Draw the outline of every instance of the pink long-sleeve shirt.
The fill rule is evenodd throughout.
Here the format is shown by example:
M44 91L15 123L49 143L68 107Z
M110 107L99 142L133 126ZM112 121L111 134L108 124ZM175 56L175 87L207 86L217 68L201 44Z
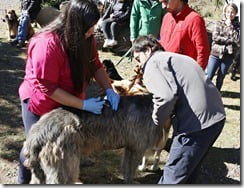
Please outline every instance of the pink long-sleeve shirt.
M29 44L28 49L27 63L26 64L24 80L20 86L19 91L19 95L21 100L30 99L28 109L34 113L38 115L42 115L62 105L48 97L58 88L60 88L82 99L86 98L85 97L85 92L77 93L74 91L68 57L62 46L58 36L54 34L50 33L45 33L35 36L37 37L32 38ZM95 60L96 70L102 67L102 65L98 57L98 53L96 51L96 62ZM96 48L95 39L93 42L93 47ZM85 83L83 87L87 87L87 83Z

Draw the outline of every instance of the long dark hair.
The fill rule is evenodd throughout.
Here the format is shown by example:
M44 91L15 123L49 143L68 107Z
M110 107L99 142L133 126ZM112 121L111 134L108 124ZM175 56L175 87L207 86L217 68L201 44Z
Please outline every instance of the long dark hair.
M65 8L56 19L39 32L52 32L58 34L62 44L68 56L70 65L71 72L71 76L75 91L79 93L83 91L83 85L85 81L89 81L92 77L94 73L94 58L95 58L94 54L96 53L92 47L93 35L87 39L85 38L85 34L90 28L96 24L100 17L100 14L96 5L92 0L70 0L67 4Z

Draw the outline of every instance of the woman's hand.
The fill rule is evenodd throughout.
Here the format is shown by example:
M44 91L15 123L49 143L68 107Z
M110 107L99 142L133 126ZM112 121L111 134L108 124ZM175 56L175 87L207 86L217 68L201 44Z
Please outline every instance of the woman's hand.
M83 110L91 112L95 114L100 114L102 113L102 109L105 102L104 100L101 100L101 97L96 97L98 98L90 98L83 101L83 105L82 108Z
M111 105L113 110L117 111L119 102L120 100L120 96L115 92L113 92L115 91L111 88L107 89L106 92L107 98Z

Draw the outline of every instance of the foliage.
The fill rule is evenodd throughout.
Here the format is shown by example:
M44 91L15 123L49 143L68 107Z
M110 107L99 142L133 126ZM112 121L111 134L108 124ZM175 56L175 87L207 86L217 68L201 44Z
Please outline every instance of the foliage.
M224 2L225 1L215 0L205 1L193 0L189 0L189 6L193 8L196 11L202 16L203 16L205 20L209 20L213 21L214 20L219 20L221 18L222 14L222 10Z

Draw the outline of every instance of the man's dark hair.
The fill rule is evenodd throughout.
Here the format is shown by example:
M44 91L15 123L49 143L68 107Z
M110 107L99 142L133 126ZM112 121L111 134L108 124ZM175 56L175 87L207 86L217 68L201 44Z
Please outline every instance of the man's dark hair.
M154 52L158 50L162 50L164 51L163 47L160 44L157 40L153 35L147 35L145 36L140 36L134 41L132 49L132 53L137 52L144 52L149 48L153 49L152 50L152 52Z
M188 3L188 0L181 0L185 3Z

